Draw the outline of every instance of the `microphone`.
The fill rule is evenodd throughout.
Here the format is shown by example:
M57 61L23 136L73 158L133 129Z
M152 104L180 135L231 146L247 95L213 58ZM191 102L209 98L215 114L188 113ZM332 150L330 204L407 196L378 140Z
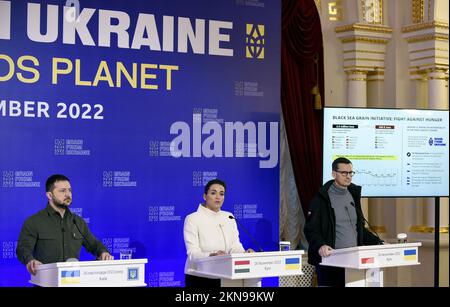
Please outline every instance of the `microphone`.
M76 258L69 258L65 261L68 262L78 262L80 261Z
M84 236L82 232L78 226L77 222L75 218L73 218L73 223L81 235L86 241L87 243L87 240L85 236Z
M351 226L353 226L352 222L353 224L353 222L350 215L349 210L347 206L345 206L345 208L347 215L348 215ZM355 227L352 227L353 232L355 236L356 244L357 242L357 233Z
M85 241L87 245L88 244L91 248L91 244L90 243L84 235L82 231L80 229L77 222L75 216L73 219L73 223L77 229L78 231L81 235ZM75 233L74 236L75 238Z
M243 229L248 236L258 248L259 253L260 252L263 252L263 250L256 240L253 238L247 230L234 216L230 215L227 217L232 220L235 220L238 225Z
M363 213L361 209L358 206L357 208L354 202L350 202L350 203L358 212L361 216L367 225L368 225L370 229L378 239L379 240L379 244L382 244L383 240L382 241L378 234L373 228L366 218L365 218Z
M75 226L83 238L86 242L87 245L92 248L93 246L91 244L84 235L83 233L78 226L78 224L75 217L72 218L74 219L72 219ZM97 261L99 258L99 256L97 256ZM95 249L96 248L91 249L94 251ZM109 251L108 252L109 254Z

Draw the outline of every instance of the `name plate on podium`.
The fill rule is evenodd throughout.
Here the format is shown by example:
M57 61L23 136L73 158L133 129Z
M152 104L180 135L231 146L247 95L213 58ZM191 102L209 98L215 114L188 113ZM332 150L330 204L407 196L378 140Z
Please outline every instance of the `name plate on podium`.
M295 251L244 253L217 256L198 259L196 262L197 269L190 272L194 275L214 278L222 278L234 280L239 279L259 278L280 276L303 275L302 268L302 258L303 250L295 250Z
M418 256L418 247L422 245L419 241L418 243L408 243L362 246L332 250L330 257L322 257L321 265L339 267L345 268L345 287L382 287L384 283L384 268L415 265L419 265Z
M325 265L348 268L361 269L391 267L415 265L420 264L418 260L418 248L422 244L420 243L411 243L393 244L379 245L363 246L333 250L330 257L323 257L322 260L321 265Z
M149 261L146 259L128 259L124 260L96 261L66 262L61 262L42 265L38 266L36 275L31 275L30 283L44 287L137 287L146 286L145 279L145 264Z

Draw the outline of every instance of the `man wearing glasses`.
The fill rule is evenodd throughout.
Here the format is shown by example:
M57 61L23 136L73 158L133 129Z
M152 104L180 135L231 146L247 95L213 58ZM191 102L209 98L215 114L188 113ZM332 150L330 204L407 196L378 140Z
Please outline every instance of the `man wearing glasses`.
M304 231L309 244L308 253L308 262L316 267L319 286L328 286L341 287L345 286L345 269L343 268L324 266L318 265L321 261L321 257L329 257L331 249L337 249L365 245L372 245L383 244L379 238L364 227L364 218L360 203L361 197L361 187L352 183L352 179L355 173L353 170L351 161L343 157L339 157L332 162L332 176L335 180L331 180L324 184L316 194L310 203Z

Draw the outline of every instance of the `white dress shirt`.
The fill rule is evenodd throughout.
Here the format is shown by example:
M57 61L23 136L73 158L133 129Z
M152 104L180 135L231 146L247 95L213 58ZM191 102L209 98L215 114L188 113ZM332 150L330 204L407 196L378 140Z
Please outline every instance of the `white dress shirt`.
M229 253L243 253L245 250L239 240L239 234L235 220L229 218L231 213L224 211L215 212L207 208L200 204L196 212L186 216L184 224L184 237L187 253L187 258L185 266L185 273L193 275L190 271L197 268L193 260L207 257L211 254L220 250Z

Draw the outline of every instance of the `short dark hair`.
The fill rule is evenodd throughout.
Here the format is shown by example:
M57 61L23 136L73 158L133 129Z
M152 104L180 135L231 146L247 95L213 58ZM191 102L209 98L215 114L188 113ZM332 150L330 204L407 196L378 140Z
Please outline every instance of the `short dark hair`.
M56 182L62 181L66 181L70 182L69 178L63 175L59 174L54 174L47 178L45 186L46 186L46 192L51 192L54 188Z
M338 164L342 163L343 164L352 164L352 162L348 159L344 157L340 157L336 159L335 159L332 164L332 169L333 171L337 171L338 169Z
M224 187L225 191L226 190L226 186L225 182L221 180L216 178L217 179L210 180L206 185L204 189L204 194L207 194L209 190L210 187L215 184L218 184Z

